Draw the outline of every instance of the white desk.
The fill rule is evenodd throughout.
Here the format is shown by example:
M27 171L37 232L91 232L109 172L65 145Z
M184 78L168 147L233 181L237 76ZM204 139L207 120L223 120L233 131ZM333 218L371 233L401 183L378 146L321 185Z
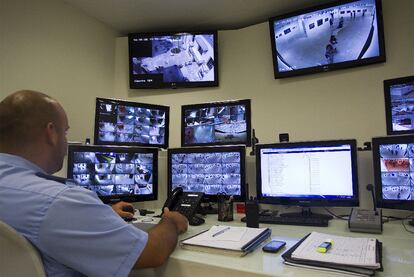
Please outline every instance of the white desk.
M334 273L300 268L284 265L281 254L293 245L306 234L315 231L353 237L375 237L383 243L383 260L384 272L378 272L375 276L414 276L414 235L405 231L400 221L385 223L383 234L369 234L349 232L346 221L340 220L331 220L328 227L311 227L287 225L276 225L260 224L260 227L270 227L272 231L272 238L276 238L287 242L286 248L276 254L264 253L260 248L244 257L236 257L198 252L182 249L178 246L165 265L159 268L133 271L130 276L160 276L177 277L204 276L213 277L232 276L236 277L259 276L332 276ZM239 226L245 225L239 220L240 216L236 216L235 220L231 222L217 222L217 215L209 215L205 224L198 226L190 226L188 232L180 236L179 240L191 236L216 224ZM407 226L413 231L413 227Z

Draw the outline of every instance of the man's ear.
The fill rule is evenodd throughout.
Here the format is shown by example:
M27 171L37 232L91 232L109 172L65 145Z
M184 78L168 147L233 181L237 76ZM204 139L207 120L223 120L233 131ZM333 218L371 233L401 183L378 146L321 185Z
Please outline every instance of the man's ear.
M44 131L45 137L47 144L54 145L56 144L57 140L57 136L56 127L54 123L50 122L48 122L46 126Z

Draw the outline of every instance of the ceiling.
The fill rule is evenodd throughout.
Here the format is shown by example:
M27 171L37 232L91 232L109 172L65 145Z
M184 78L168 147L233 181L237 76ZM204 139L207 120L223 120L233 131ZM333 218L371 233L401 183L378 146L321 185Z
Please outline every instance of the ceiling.
M333 1L334 0L61 0L68 4L83 11L88 15L95 18L118 31L122 35L133 32L171 31L222 30L238 29L266 21L270 17L289 12L299 9Z

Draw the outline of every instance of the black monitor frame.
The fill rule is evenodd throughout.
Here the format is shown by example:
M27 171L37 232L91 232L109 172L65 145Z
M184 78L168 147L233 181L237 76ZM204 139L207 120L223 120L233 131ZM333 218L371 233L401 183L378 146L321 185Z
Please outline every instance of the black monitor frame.
M251 99L244 99L242 100L234 100L205 103L182 105L181 110L181 147L192 146L211 146L234 145L242 145L251 146ZM226 106L234 106L236 105L244 105L246 109L245 111L246 117L245 122L246 120L246 141L235 141L231 142L225 141L221 142L201 143L186 143L185 138L185 130L186 126L185 122L186 118L185 114L187 110L194 110L198 109L215 107Z
M94 137L94 145L108 145L131 146L154 147L168 149L169 141L169 130L170 110L169 106L156 105L152 104L142 103L116 99L102 98L96 97L95 114ZM100 112L99 114L100 107L100 103L108 103L121 105L133 107L138 108L145 108L153 110L159 110L165 112L164 143L157 144L134 142L108 141L99 140L99 130Z
M274 78L277 79L302 75L324 72L354 67L376 63L385 62L386 60L385 48L384 31L382 15L382 4L381 0L375 0L376 5L376 9L378 32L379 55L374 57L363 59L359 58L355 60L348 61L329 64L318 65L316 66L284 71L279 71L277 46L275 40L274 21L281 20L313 12L345 4L352 2L356 2L356 0L340 0L338 1L322 5L315 6L299 10L289 13L273 17L269 19L269 24L270 36L272 51L273 62ZM373 32L371 28L371 36Z
M172 191L172 155L175 154L201 153L217 153L236 152L240 153L240 162L241 166L240 175L241 180L240 181L241 188L240 189L241 195L239 196L233 195L233 199L236 201L245 201L248 193L248 186L246 182L246 167L245 163L246 157L246 148L243 146L230 146L226 147L205 147L183 148L178 148L168 149L168 188L167 195L170 195ZM205 194L202 201L205 203L211 202L210 203L218 201L218 195L209 195Z
M148 201L157 200L158 196L158 149L154 148L140 148L136 147L114 146L103 146L81 145L69 145L68 148L67 173L67 178L72 179L73 175L74 153L77 152L100 152L123 153L132 153L147 154L145 153L153 154L153 164L152 162L153 169L152 176L153 180L153 184L152 186L153 190L152 194L132 195L121 195L101 196L97 196L105 203L111 203L121 201L131 202ZM78 186L85 187L80 185Z
M329 206L344 207L359 206L358 176L357 159L357 142L353 139L349 139L345 140L312 141L302 142L283 143L269 144L256 144L256 173L257 197L260 203L291 206L310 207L320 207ZM350 145L351 149L352 184L353 194L353 198L325 198L277 197L271 197L263 196L262 192L261 171L261 150L265 148L279 148L281 149L302 147L333 146L340 146L343 145Z
M411 130L395 130L393 124L394 116L392 112L393 106L393 100L391 96L391 88L394 86L409 84L411 83L414 87L414 76L408 76L406 77L396 78L392 79L384 80L384 89L385 107L386 117L387 133L388 135L409 134L414 134L414 111L411 112L411 125L413 126ZM412 93L414 98L414 89ZM414 105L414 99L413 101L413 107Z
M414 211L414 198L411 200L398 200L384 199L382 191L381 164L380 145L399 144L414 144L414 135L401 135L399 136L378 137L372 138L373 167L374 169L375 189L375 193L378 207L383 208L395 209L406 210ZM413 175L414 171L411 171ZM414 187L412 191L414 192Z
M129 81L131 89L143 89L180 88L203 87L215 87L219 85L218 62L218 31L182 31L180 32L166 32L136 33L132 33L128 34L129 62ZM155 80L149 74L141 74L143 80L146 75L149 81L141 82L134 82L135 78L133 72L133 53L134 51L133 40L136 39L150 40L152 37L163 36L174 36L177 35L213 35L214 67L214 80L210 81L201 81L179 82L167 82Z

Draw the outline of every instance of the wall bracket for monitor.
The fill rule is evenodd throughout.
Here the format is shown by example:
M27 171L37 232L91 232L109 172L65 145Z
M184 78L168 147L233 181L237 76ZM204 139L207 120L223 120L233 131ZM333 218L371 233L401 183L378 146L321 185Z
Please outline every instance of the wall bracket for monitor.
M259 143L259 139L255 136L255 129L252 129L252 136L251 140L252 150L250 153L250 156L255 156L256 148L256 144Z
M371 142L364 142L363 147L359 147L357 148L359 152L360 151L371 151L372 149Z

